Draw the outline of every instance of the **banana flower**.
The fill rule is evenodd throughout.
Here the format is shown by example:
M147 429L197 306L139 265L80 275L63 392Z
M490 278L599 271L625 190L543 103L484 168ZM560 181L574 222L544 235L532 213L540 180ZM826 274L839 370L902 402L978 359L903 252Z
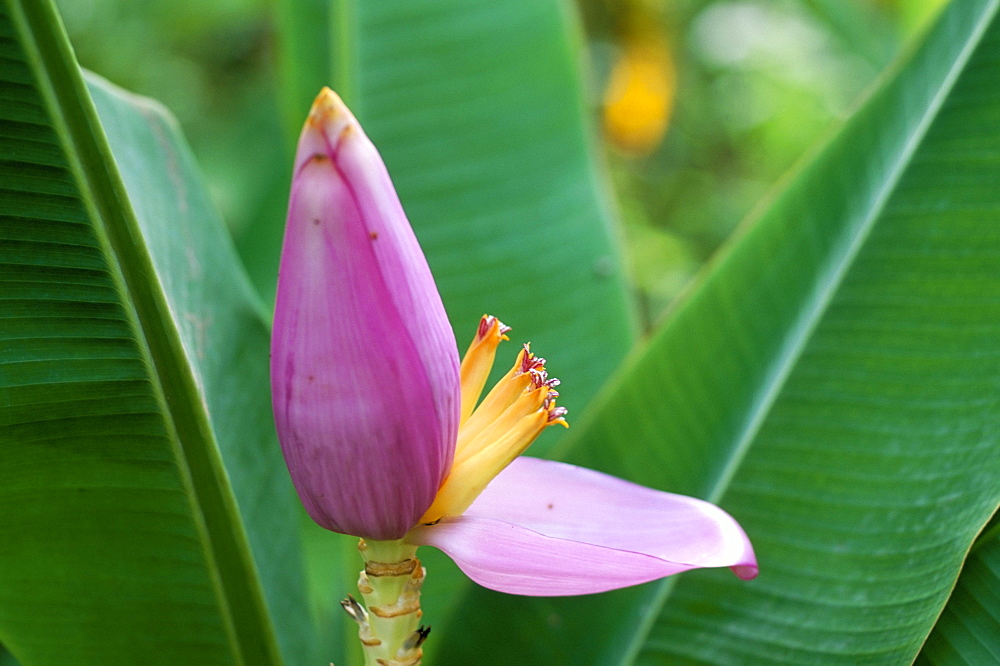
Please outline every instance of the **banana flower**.
M335 92L324 88L315 101L299 140L277 289L271 355L272 400L278 435L292 481L310 517L328 530L361 537L366 569L359 584L369 608L350 597L342 604L361 627L362 643L391 663L417 663L426 630L416 627L423 570L413 554L417 546L428 545L446 552L471 579L493 590L524 595L571 595L593 593L645 582L697 567L730 567L740 578L754 578L758 569L749 540L733 518L708 502L647 488L574 465L519 456L543 429L566 424L565 409L557 405L557 380L549 377L544 361L524 345L510 371L480 400L497 348L510 330L492 315L481 318L465 358L460 362L455 338L431 273L378 152ZM392 576L399 580L390 595L380 592L377 585ZM407 613L412 616L404 628L388 625Z

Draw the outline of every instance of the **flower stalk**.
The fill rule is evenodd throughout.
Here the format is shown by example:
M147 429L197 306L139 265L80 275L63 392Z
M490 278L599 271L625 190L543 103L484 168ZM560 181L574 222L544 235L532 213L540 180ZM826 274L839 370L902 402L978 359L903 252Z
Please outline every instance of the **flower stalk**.
M417 548L400 540L388 541L367 541L361 538L358 548L365 562L365 568L360 572L358 584L365 606L350 596L341 603L345 610L359 625L359 638L362 643L366 666L416 666L421 663L423 643L430 631L430 627L421 626L420 592L426 573L415 553Z

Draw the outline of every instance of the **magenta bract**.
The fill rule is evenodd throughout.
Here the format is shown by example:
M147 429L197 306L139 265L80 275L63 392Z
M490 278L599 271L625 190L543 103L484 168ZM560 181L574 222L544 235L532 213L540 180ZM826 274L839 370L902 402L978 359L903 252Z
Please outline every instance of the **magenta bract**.
M382 160L350 112L333 92L325 88L316 100L299 140L278 281L271 352L272 401L278 434L292 480L310 516L323 527L338 532L382 540L401 538L429 507L452 462L459 419L459 360L455 339L428 266L403 211Z

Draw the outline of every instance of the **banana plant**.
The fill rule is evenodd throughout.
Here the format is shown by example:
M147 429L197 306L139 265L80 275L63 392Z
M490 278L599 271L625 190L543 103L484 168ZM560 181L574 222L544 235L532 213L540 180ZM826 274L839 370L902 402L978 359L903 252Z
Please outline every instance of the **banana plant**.
M722 570L692 571L621 590L562 598L507 595L484 590L434 550L425 555L424 618L435 630L424 646L426 663L988 663L1000 657L1000 484L1000 87L1000 1L951 2L931 29L888 70L851 116L803 159L701 272L652 333L640 339L617 245L617 220L586 110L579 22L563 2L513 2L349 3L290 0L278 4L282 86L288 146L323 84L339 90L383 156L459 337L486 311L499 317L557 367L570 429L549 428L530 453L716 503L742 524L756 553L760 576L745 582ZM336 603L354 589L361 566L354 539L322 530L305 518L275 433L270 392L271 311L284 216L260 217L233 243L177 124L164 108L81 69L50 0L0 1L0 664L364 664L355 620ZM271 164L287 191L293 168Z

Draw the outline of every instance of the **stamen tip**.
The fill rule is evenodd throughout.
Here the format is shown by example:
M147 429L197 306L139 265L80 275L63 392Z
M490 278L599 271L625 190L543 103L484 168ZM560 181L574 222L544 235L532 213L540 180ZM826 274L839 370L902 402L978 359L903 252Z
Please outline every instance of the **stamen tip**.
M510 340L505 334L511 330L511 327L506 325L493 315L484 314L481 318L477 333L477 338L481 340L493 331L499 340Z

